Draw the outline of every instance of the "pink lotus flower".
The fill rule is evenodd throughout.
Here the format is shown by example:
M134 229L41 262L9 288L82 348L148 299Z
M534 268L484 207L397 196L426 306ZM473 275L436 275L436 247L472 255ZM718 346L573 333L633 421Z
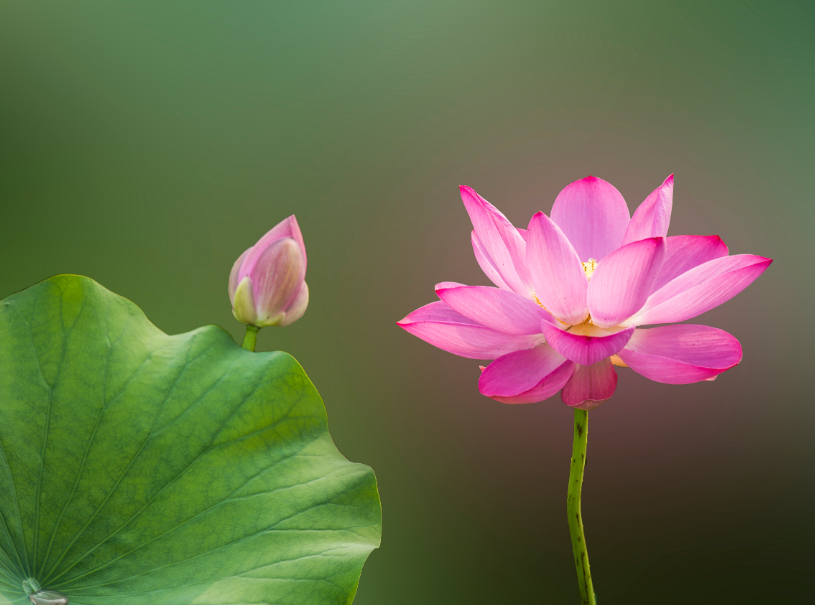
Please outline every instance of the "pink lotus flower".
M477 359L495 359L480 374L479 392L503 403L529 403L545 400L560 391L564 404L588 411L612 397L618 380L614 366L627 367L653 381L677 385L711 379L741 362L742 350L738 341L728 333L708 326L684 324L642 329L637 326L683 322L724 303L749 285L771 264L772 259L751 255L729 256L728 248L718 236L667 236L672 206L673 174L642 202L632 218L621 194L611 184L591 176L566 186L556 199L549 218L541 211L533 216L526 230L515 228L503 214L469 187L461 186L462 199L473 224L472 245L480 267L496 287L472 286L447 282L435 286L439 300L420 308L398 323L402 328L435 346L459 356Z
M287 326L303 316L308 304L309 294L305 279L307 261L305 245L296 218L292 215L282 221L269 231L253 246L244 252L235 263L229 278L228 289L234 316L242 323L259 328L267 326Z

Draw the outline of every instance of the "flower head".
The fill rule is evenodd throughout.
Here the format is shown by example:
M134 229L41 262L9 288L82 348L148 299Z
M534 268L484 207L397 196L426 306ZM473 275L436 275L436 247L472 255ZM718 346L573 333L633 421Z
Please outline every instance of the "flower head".
M740 362L743 349L733 335L709 326L684 324L643 329L637 326L683 322L717 306L741 292L767 268L773 260L755 255L731 255L719 236L666 236L672 210L673 174L642 203L631 218L623 196L611 184L591 176L568 185L557 197L549 217L540 211L533 216L526 230L515 228L500 211L468 187L461 186L462 199L473 224L472 243L477 262L496 287L472 286L449 282L438 284L435 290L440 300L418 309L398 323L405 330L442 349L463 357L495 360L483 369L479 382L480 393L505 403L527 403L545 400L560 391L564 404L590 411L611 397L618 381L614 366L628 367L651 380L677 385L712 379Z
M293 215L282 221L268 232L253 246L244 252L234 264L229 280L229 294L234 316L242 323L260 328L267 326L287 326L303 316L308 304L309 294L305 279L307 261L305 245L296 219Z

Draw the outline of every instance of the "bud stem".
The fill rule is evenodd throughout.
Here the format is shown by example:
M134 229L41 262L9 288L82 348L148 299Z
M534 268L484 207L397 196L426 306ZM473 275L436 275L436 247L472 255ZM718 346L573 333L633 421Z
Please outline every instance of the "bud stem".
M251 325L247 325L246 329L246 333L242 347L250 352L254 352L256 345L257 335L259 328Z

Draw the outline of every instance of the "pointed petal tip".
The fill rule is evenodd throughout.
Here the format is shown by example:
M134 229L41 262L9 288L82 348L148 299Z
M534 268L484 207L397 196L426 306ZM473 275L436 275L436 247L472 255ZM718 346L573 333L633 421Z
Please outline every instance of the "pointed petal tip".
M302 233L295 215L293 214L288 217L288 219L291 231L295 235L295 239L302 238Z
M467 287L466 284L462 284L457 282L439 282L434 286L434 290L437 294L442 291L452 289L463 287Z
M477 236L477 247L474 243L474 251L479 264L491 280L500 287L507 286L513 291L524 292L528 290L526 286L525 249L525 241L518 231L501 211L469 187L461 186L461 198Z
M709 237L716 238L723 248L725 252L724 252L723 256L728 256L729 254L729 249L727 245L721 237L722 236L716 235L714 235Z
M580 183L608 183L608 181L596 176L590 175L572 182L571 184Z
M765 257L758 255L742 255L745 256L752 256L757 259L756 265L761 266L761 271L759 275L765 271L774 261L772 258Z

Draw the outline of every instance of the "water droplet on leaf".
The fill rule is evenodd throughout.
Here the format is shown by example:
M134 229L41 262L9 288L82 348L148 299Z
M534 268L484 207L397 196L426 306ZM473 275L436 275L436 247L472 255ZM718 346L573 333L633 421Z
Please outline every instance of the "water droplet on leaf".
M63 594L57 591L51 590L38 590L36 593L29 595L29 600L35 605L66 605L69 603L69 599Z

